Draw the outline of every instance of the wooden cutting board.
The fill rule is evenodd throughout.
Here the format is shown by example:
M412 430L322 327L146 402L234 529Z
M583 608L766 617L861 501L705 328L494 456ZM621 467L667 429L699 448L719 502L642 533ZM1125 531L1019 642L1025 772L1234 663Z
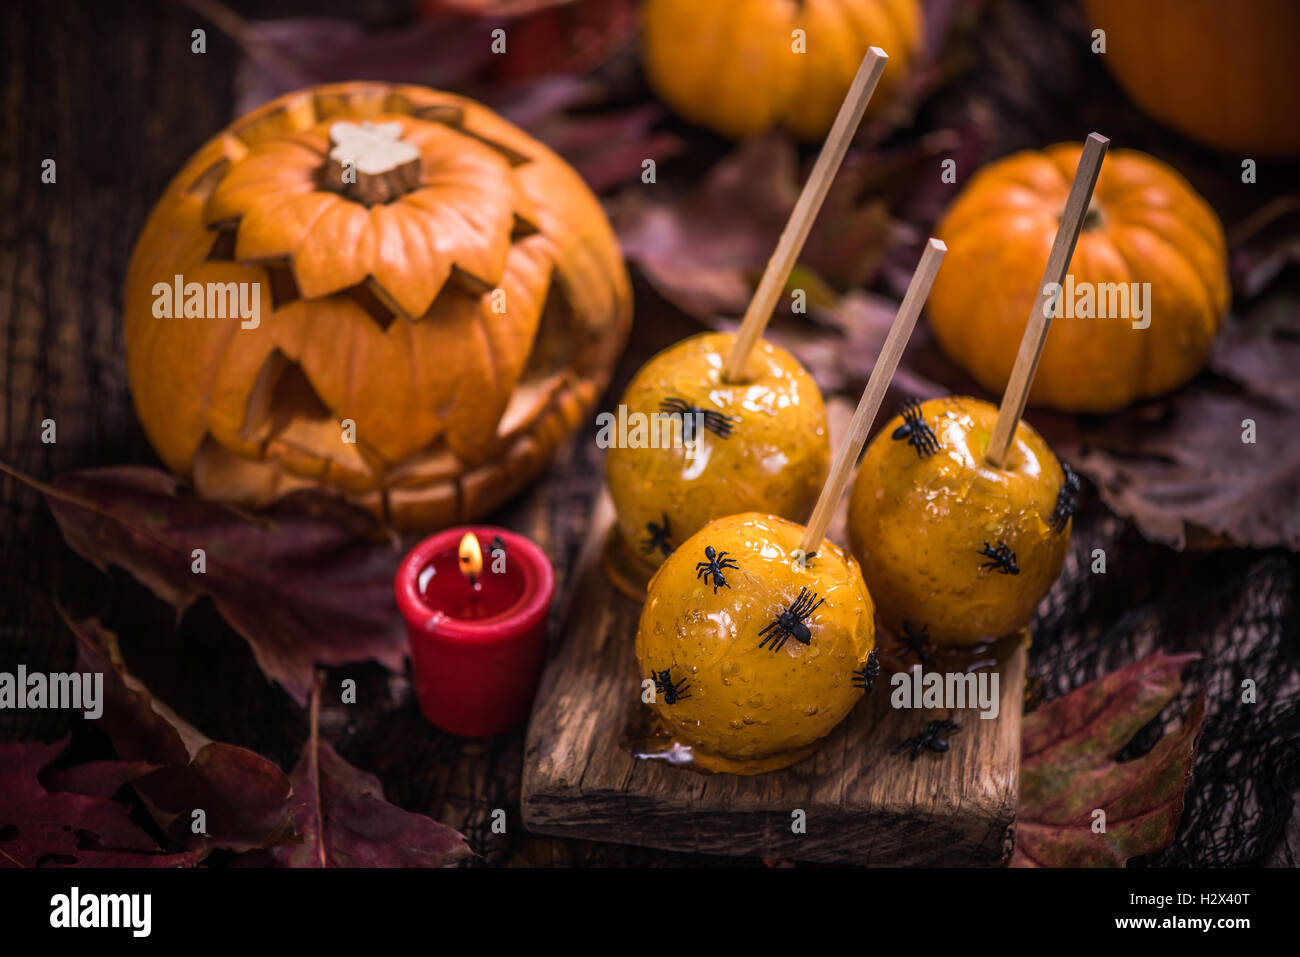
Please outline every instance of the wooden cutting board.
M1016 808L1026 651L1023 642L1001 666L1001 707L997 719L979 719L977 711L893 710L887 673L812 757L787 769L753 777L703 774L659 760L635 758L623 740L647 723L634 653L635 633L642 605L612 587L600 558L614 515L606 497L596 509L591 536L576 567L561 649L545 667L527 735L522 786L522 817L529 830L557 836L643 845L686 852L873 865L997 865L1010 857ZM932 720L952 717L960 726L943 755L925 751L914 761L889 751ZM805 832L795 833L801 810Z

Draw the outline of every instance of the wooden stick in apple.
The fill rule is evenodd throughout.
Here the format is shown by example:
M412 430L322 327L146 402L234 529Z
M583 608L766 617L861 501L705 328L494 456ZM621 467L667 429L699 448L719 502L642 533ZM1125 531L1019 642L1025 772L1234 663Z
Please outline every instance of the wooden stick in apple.
M870 430L947 250L946 244L935 238L930 238L886 338L863 393L801 541L800 549L807 558L820 548L833 513L842 497L869 434Z
M986 455L987 461L997 469L1003 466L1018 423L1023 413L1059 297L1109 141L1094 131L1085 142L1042 279L999 410Z
M730 382L740 382L743 378L749 355L765 328L846 152L888 59L888 55L878 47L871 47L865 55L813 168L767 265L741 324L724 368L724 378Z

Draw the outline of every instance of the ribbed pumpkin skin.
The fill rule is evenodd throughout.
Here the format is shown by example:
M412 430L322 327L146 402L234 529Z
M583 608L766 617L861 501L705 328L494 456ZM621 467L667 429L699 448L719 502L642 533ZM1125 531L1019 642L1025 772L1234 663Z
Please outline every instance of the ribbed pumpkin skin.
M1213 211L1172 167L1137 151L1112 150L1104 160L1091 207L1068 270L1076 283L1150 283L1150 327L1135 330L1132 318L1089 318L1065 315L1054 317L1028 401L1069 411L1107 412L1175 388L1201 370L1228 309L1230 295L1223 228ZM928 301L929 322L944 352L992 393L1004 390L1039 286L1080 153L1079 144L1059 144L1046 150L1016 153L981 169L954 201L935 231L949 249Z
M1196 141L1222 150L1242 152L1243 156L1300 156L1300 58L1295 50L1300 38L1300 3L1288 0L1084 0L1090 26L1106 30L1107 52L1099 57L1128 95L1150 116Z
M781 124L802 139L819 140L828 131L866 51L872 46L881 47L891 56L868 108L868 115L879 111L901 85L920 47L922 14L915 0L650 0L643 7L643 56L652 87L683 117L735 139L750 136ZM793 52L793 30L805 30L806 53Z
M531 479L593 407L624 344L631 320L630 283L614 236L596 198L571 168L541 144L471 100L419 87L348 82L288 94L242 118L203 146L179 172L155 207L133 251L125 289L125 336L130 383L139 418L163 462L211 498L258 506L303 486L328 486L404 527L435 527L479 516L502 502ZM398 122L423 159L420 186L391 202L369 207L318 187L314 178L328 151L331 122ZM261 320L256 329L240 328L239 318L157 318L154 286L179 274L188 282L259 283ZM343 421L355 422L355 444L344 440Z

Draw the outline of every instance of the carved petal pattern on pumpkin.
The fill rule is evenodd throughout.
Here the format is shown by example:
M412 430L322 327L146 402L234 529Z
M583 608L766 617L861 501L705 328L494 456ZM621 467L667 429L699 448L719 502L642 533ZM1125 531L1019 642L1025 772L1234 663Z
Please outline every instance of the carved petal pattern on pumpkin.
M161 459L211 497L257 506L304 485L324 484L401 524L447 524L494 507L525 484L592 408L626 339L631 313L630 285L615 238L595 197L573 170L541 144L473 101L417 87L355 82L324 86L282 97L252 113L209 142L183 167L153 211L134 251L126 287L125 319L128 365L137 411ZM329 163L330 127L339 122L396 123L421 156L418 186L391 201L368 206L327 188L320 171ZM244 328L239 317L163 318L154 314L162 283L173 287L177 275L187 284L257 284L258 324ZM356 441L343 440L348 422Z

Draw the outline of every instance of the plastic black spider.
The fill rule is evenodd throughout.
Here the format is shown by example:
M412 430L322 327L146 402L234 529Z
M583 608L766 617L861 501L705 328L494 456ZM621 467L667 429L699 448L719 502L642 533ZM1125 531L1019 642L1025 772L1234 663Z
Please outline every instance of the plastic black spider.
M655 684L656 693L662 695L666 704L672 705L685 698L689 698L690 694L686 692L689 687L689 681L687 677L683 677L679 682L675 683L671 680L670 668L651 675Z
M794 603L784 610L768 625L758 633L765 636L760 644L760 648L766 646L769 641L773 642L770 650L774 652L779 651L790 637L803 644L807 645L811 643L811 632L805 623L823 602L824 598L820 599L805 586L801 590Z
M504 555L506 551L506 547L504 542L500 535L495 535L489 546L489 554L495 555L496 551L501 551Z
M712 432L722 439L729 438L735 419L714 410L707 410L693 405L679 397L671 397L661 401L659 409L664 415L681 417L682 427L682 437L684 442L692 442L696 439L695 430L697 421L701 421L705 429Z
M873 689L875 680L881 671L877 656L877 651L873 648L869 654L864 668L853 671L853 682L855 686L861 689L866 693L870 693Z
M981 564L981 567L995 570L1003 574L1019 575L1015 553L1000 539L996 548L990 546L986 540L983 548L979 553L990 560Z
M738 569L738 565L733 559L727 558L728 552L717 553L712 546L706 546L705 551L706 561L697 563L697 579L703 577L705 584L709 584L710 574L713 579L713 590L715 594L719 586L731 587L722 574L724 569Z
M904 635L896 640L895 646L899 654L903 656L913 654L922 665L928 664L932 649L928 637L928 626L922 625L918 633L914 630L910 621L904 621L903 626Z
M1059 491L1057 500L1049 521L1053 529L1057 532L1063 531L1070 519L1075 513L1077 505L1076 498L1080 485L1078 477L1068 466L1062 463L1064 481Z
M917 452L919 457L924 458L939 451L940 445L934 433L922 418L920 404L914 399L907 399L899 410L905 422L895 429L890 437L894 440L905 439Z
M904 740L891 750L891 754L897 755L906 752L910 749L910 760L915 761L924 748L939 753L948 752L949 746L946 736L961 729L952 720L936 720L928 722L920 733Z
M647 523L646 527L649 534L648 538L642 540L641 545L643 551L651 555L657 548L666 556L671 554L673 550L669 537L670 533L669 520L665 512L662 516L662 525L658 525L652 522Z

